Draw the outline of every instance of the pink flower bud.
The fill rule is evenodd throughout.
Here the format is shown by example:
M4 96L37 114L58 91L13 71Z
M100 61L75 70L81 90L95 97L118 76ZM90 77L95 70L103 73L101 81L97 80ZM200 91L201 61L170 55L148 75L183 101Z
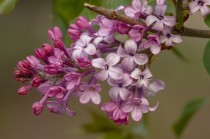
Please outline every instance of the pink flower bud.
M78 65L79 67L83 68L87 68L87 67L91 66L91 61L87 58L79 58L77 59Z
M62 33L59 27L54 27L54 28L48 31L48 34L51 40L53 41L62 39Z
M35 102L32 107L33 111L34 114L38 116L43 110L43 106L44 107L42 103L38 102Z
M79 28L80 26L80 29L84 29L88 27L89 26L89 22L88 21L85 17L81 16L77 18L79 19L76 20L76 24Z
M28 93L32 87L29 85L25 86L21 86L23 87L19 88L18 93L19 95L23 95L28 94Z
M17 65L18 68L23 69L24 68L29 69L31 66L29 61L25 60L21 61L19 61Z
M52 75L57 74L61 72L61 69L55 65L45 65L44 67L44 71L47 73Z
M42 78L38 77L34 77L32 81L31 80L31 84L33 87L37 87L42 83L43 83L44 80Z
M36 57L40 59L45 59L46 57L46 55L43 49L39 48L34 51Z
M52 54L53 50L52 46L46 43L42 45L43 51L44 51L47 56L48 54L48 56Z
M122 22L118 22L117 25L118 32L122 34L126 34L129 30L130 27L126 24Z

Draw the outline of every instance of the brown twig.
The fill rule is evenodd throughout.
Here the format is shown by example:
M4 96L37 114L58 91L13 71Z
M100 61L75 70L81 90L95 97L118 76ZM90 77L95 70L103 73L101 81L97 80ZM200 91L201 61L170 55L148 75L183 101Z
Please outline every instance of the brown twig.
M133 25L131 26L139 24L144 25L144 24L134 19L127 16L121 14L113 10L104 8L102 7L98 7L94 5L91 5L87 3L84 3L84 6L92 11L93 11L99 14L103 15L107 18L112 20L116 20L121 21L128 24ZM205 30L195 29L184 27L183 26L183 30L181 32L176 30L173 30L173 33L176 34L189 37L206 38L210 38L210 30Z

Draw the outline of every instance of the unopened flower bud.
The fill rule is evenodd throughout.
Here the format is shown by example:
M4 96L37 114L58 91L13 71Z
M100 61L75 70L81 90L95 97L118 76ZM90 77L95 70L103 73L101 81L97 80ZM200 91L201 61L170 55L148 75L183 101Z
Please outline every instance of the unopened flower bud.
M43 51L44 51L47 56L48 54L48 56L52 54L53 50L52 46L46 43L42 45Z
M88 27L89 26L89 22L88 21L85 17L81 16L77 18L79 19L76 20L76 24L79 28L80 26L80 29L84 29Z
M35 102L32 107L33 111L34 114L38 116L43 110L43 106L44 107L42 103L38 102Z
M19 88L18 93L19 95L23 95L28 94L28 93L32 87L29 85L25 86L21 86L23 87Z
M54 28L48 31L48 34L51 40L53 41L62 39L62 33L59 27L54 27Z
M33 87L37 87L42 83L43 83L44 80L42 78L38 77L34 77L32 81L31 80L31 84Z
M46 55L43 49L39 48L34 51L36 57L40 59L45 59L46 57Z
M117 24L117 28L119 33L124 34L128 33L130 27L126 24L122 22L118 22Z

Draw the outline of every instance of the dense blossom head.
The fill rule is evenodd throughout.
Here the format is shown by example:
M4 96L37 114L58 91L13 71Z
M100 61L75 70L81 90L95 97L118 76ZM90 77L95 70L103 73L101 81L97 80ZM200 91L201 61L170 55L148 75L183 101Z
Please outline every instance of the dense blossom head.
M140 121L144 113L155 110L157 106L151 108L149 104L148 97L154 96L160 91L164 89L165 85L162 80L153 81L150 66L152 56L159 54L162 49L162 44L170 47L181 42L181 37L177 35L173 35L171 31L176 22L174 16L166 14L167 5L164 4L164 0L158 0L154 12L152 6L148 5L147 0L133 0L131 6L123 6L117 9L116 12L120 11L125 13L128 16L144 22L140 24L132 26L121 21L110 20L104 16L98 16L90 22L84 17L80 16L69 26L68 33L73 42L68 48L62 40L63 35L59 27L55 27L49 30L48 35L53 44L44 44L39 48L34 51L34 55L29 56L24 60L18 62L17 67L14 72L15 79L25 84L17 91L21 95L28 94L32 88L36 88L42 97L41 99L33 104L32 108L35 115L39 115L44 110L45 106L53 113L58 114L65 114L71 116L75 116L76 112L70 109L68 103L71 99L76 98L80 103L84 104L91 103L96 105L100 104L102 110L107 113L108 118L117 124L128 124L130 113L133 121ZM104 103L103 95L109 95L109 101ZM103 88L101 83L107 82L110 88ZM125 35L126 40L119 40L119 35Z

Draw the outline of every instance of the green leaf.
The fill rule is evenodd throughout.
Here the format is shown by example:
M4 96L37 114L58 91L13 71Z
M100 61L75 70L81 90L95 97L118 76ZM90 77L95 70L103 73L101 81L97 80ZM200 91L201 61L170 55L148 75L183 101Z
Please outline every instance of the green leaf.
M66 31L69 25L70 21L74 20L80 14L84 8L83 4L85 3L83 2L88 2L88 0L53 0L53 4L54 20L54 24L59 26L60 27L61 27L63 32L67 32Z
M0 14L1 14L5 15L9 13L14 9L17 4L19 0L0 0Z
M178 48L174 47L171 49L174 55L175 55L181 60L185 62L189 62L189 59L186 57L185 56Z
M111 9L115 9L120 6L122 5L127 6L127 5L131 5L131 1L129 0L104 0L102 3L102 7L108 8Z
M173 129L177 137L180 137L181 136L183 132L190 120L205 102L207 102L207 99L205 98L200 99L194 100L188 103L185 107L182 113L180 118L175 123L173 127Z
M208 41L208 43L206 45L204 50L203 61L205 68L209 75L210 75L210 41Z
M206 24L210 29L210 14L208 15L204 18L205 25Z
M102 115L97 112L90 109L90 112L92 116L92 122L85 124L83 126L84 131L88 133L104 133L117 132L121 132L121 131L120 127L116 125L110 120L105 116Z
M86 8L81 12L82 17L83 16L84 16L90 20L91 20L96 17L97 13L94 12ZM89 2L88 3L93 5L100 6L102 5L103 0L89 0Z

